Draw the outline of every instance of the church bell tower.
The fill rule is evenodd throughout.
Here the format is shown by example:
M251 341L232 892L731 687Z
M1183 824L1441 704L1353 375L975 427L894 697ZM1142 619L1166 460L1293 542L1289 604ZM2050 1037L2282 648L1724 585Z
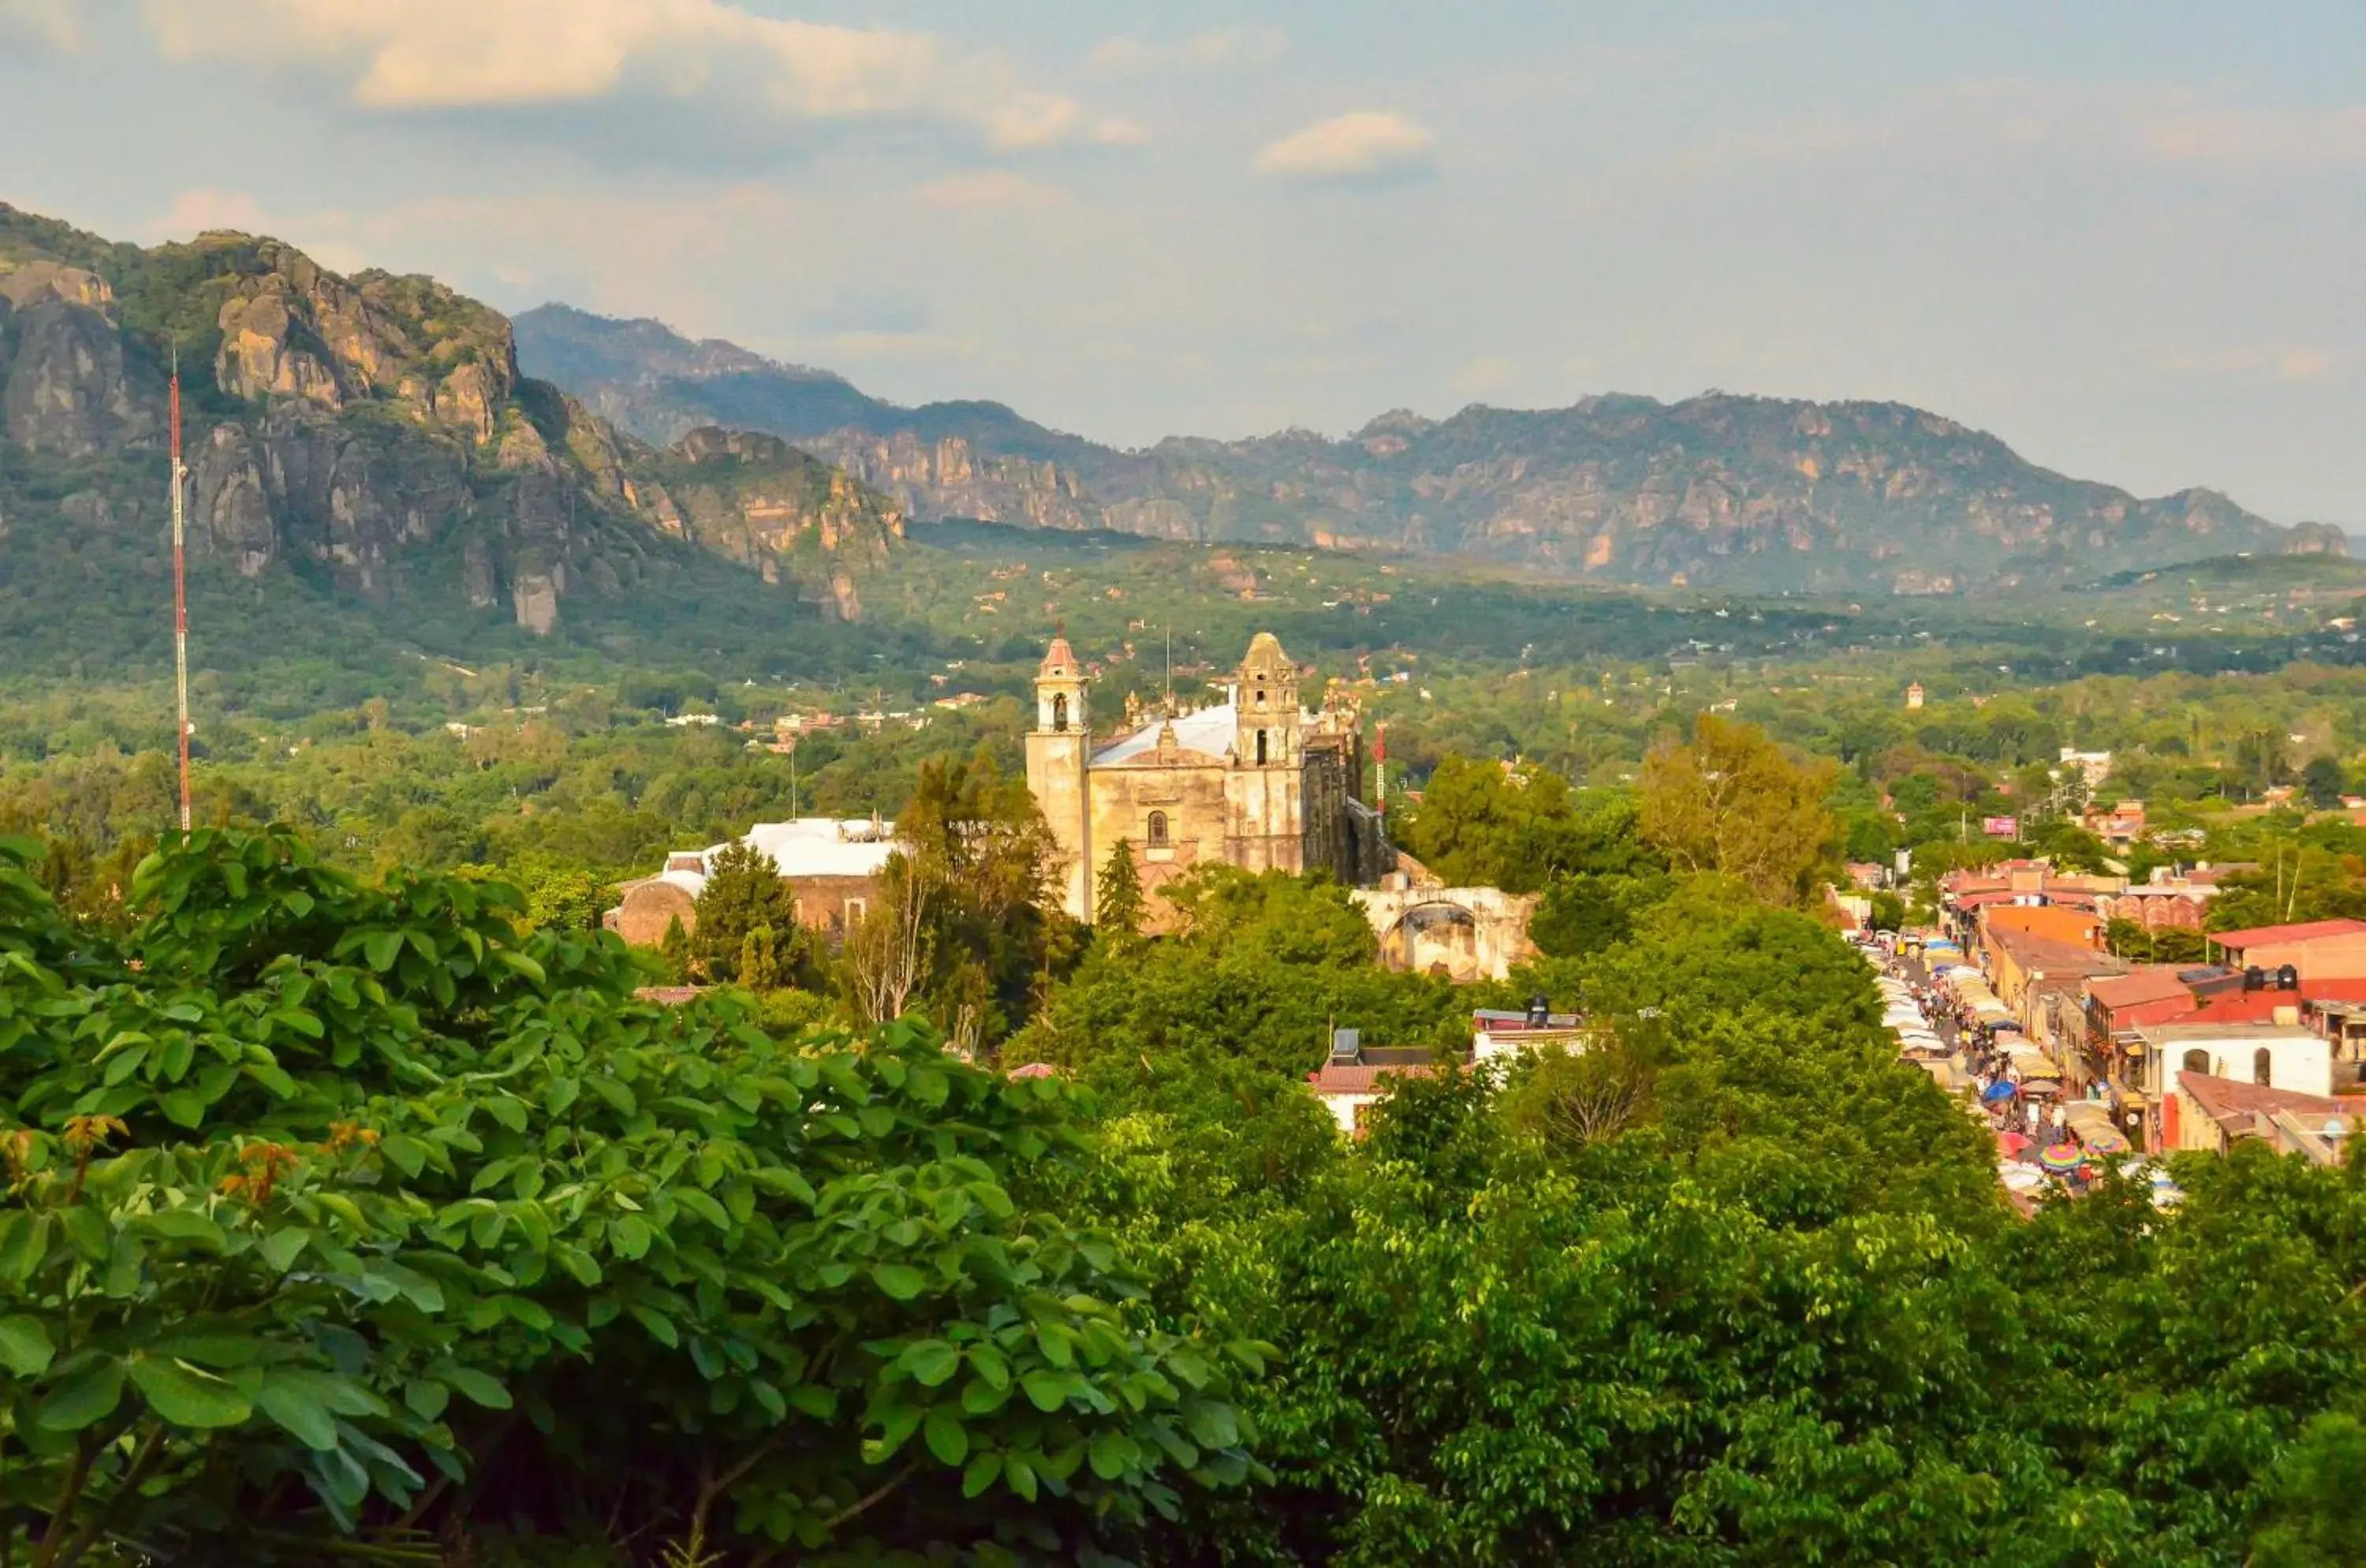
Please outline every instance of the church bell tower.
M1272 633L1261 632L1256 635L1235 675L1236 739L1234 753L1238 765L1264 767L1295 766L1301 760L1300 710L1297 671Z
M1085 674L1065 636L1055 636L1042 663L1035 682L1038 705L1037 724L1025 739L1027 782L1065 862L1057 875L1070 916L1088 921L1092 919L1095 867L1092 854L1088 773L1091 746Z

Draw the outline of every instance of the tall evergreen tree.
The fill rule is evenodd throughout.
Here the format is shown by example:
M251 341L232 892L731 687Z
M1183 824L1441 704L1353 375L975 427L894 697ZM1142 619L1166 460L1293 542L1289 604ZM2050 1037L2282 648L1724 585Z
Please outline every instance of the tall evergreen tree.
M749 845L736 841L716 852L709 865L706 883L697 900L695 928L691 940L692 952L710 980L738 980L749 934L763 927L776 933L794 933L798 930L792 894L771 856ZM778 949L778 962L783 969L790 964L790 943L783 942Z
M1096 928L1106 940L1130 942L1140 939L1146 918L1145 897L1128 840L1121 838L1116 841L1098 877L1096 894Z

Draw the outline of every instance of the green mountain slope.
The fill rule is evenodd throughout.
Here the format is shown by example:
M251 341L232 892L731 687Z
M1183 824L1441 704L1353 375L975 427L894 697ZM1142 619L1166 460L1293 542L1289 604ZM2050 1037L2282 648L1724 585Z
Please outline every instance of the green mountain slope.
M780 634L856 612L853 575L880 566L900 543L903 518L882 495L767 437L732 457L728 483L704 482L697 441L661 450L621 434L555 387L520 375L508 321L433 280L372 272L340 277L278 241L223 231L152 249L121 244L0 205L0 639L16 669L142 658L153 651L155 581L164 558L168 369L176 353L185 389L190 547L200 603L264 635L258 646L216 649L232 663L272 652L282 630L312 649L419 638L454 651L560 634L637 643L682 631L698 605L729 604L732 635Z
M2051 582L2236 551L2345 553L2341 532L2321 524L2285 529L2203 489L2151 500L2035 467L1995 437L1907 405L1705 396L1673 404L1617 395L1535 412L1473 406L1442 422L1391 412L1342 441L1299 430L1236 443L1176 437L1143 452L1120 451L1040 426L995 403L940 403L907 410L870 398L829 373L776 364L725 343L690 344L652 321L617 321L548 305L518 318L524 362L651 439L718 417L783 436L881 488L915 518L968 518L1207 541L1254 541L1462 556L1538 567L1587 581L1736 589L1949 592L2022 582Z

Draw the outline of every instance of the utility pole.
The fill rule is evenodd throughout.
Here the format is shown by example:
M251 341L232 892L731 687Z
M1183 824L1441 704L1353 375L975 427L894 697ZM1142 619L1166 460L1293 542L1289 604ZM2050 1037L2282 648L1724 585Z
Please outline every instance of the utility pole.
M187 472L183 460L181 400L175 345L170 386L171 532L174 575L179 824L185 837L193 827L191 779L186 603L185 492Z

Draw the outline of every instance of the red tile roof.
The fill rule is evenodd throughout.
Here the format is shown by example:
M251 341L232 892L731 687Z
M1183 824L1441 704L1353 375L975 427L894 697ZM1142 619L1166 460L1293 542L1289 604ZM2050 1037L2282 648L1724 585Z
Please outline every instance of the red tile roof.
M2213 1118L2223 1122L2230 1117L2245 1118L2283 1111L2304 1114L2333 1114L2343 1111L2342 1103L2335 1099L2192 1072L2180 1072L2178 1078L2179 1089Z
M2300 1009L2310 1000L2366 1001L2366 979L2334 979L2304 982L2296 989L2231 990L2198 999L2192 1010L2155 1021L2169 1023L2270 1022L2279 1008Z
M2177 978L2175 966L2144 969L2129 974L2095 978L2089 983L2090 995L2108 1008L2116 1009L2159 1001L2192 998L2191 989Z
M1384 1080L1393 1076L1431 1077L1437 1069L1433 1066L1394 1065L1375 1066L1326 1064L1324 1067L1307 1076L1307 1083L1317 1094L1369 1094L1379 1092L1384 1086Z
M2348 919L2337 919L2207 933L2211 942L2237 952L2252 946L2300 942L2345 936L2366 935L2366 921Z

